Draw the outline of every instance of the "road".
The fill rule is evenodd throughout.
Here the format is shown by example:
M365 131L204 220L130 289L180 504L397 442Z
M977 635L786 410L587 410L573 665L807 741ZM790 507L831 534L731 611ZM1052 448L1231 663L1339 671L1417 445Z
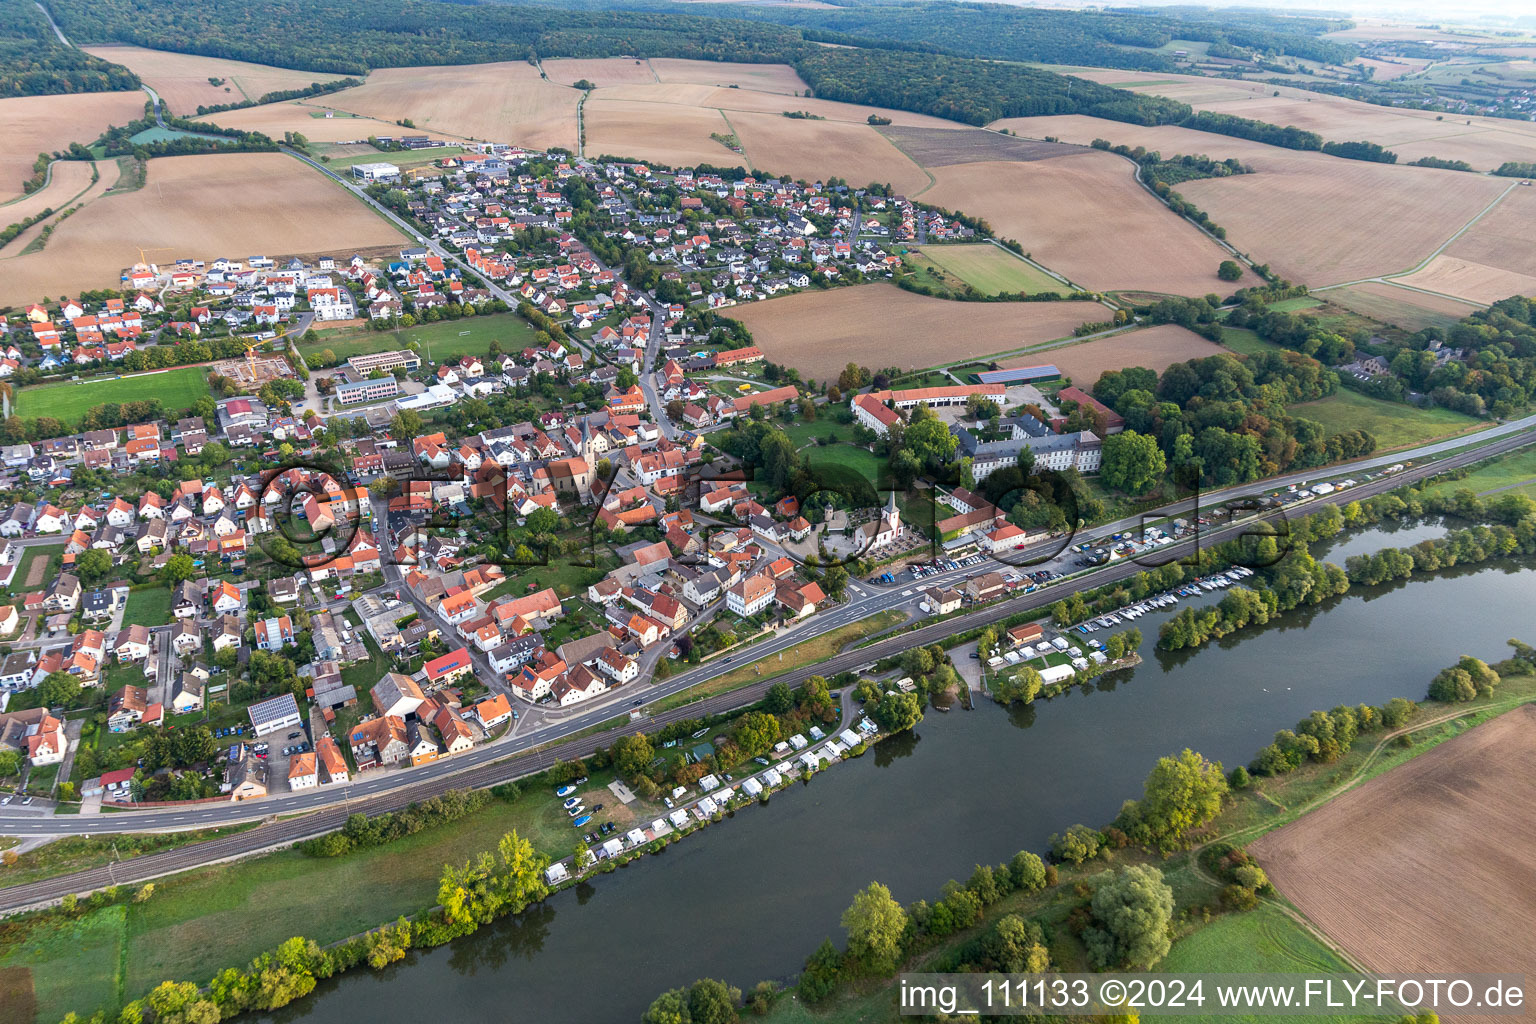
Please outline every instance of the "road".
M132 883L281 846L337 828L350 813L381 814L454 788L490 786L544 770L556 760L581 758L631 732L654 730L680 719L727 712L754 703L777 681L796 686L812 674L830 676L1026 611L1041 608L1073 592L1121 581L1143 570L1138 563L1126 559L1049 587L884 639L804 668L759 680L747 686L589 735L560 740L623 715L623 701L642 691L648 704L730 670L726 662L710 663L646 688L620 688L618 701L560 721L557 736L534 731L517 737L516 746L524 749L544 741L545 747L514 752L507 743L485 745L446 761L401 771L363 775L349 785L269 798L247 804L198 805L94 817L54 816L17 807L0 808L0 833L21 836L197 829L314 809L314 813L272 822L246 832L55 879L0 890L0 913L108 885ZM1340 504L1379 494L1430 475L1536 442L1536 434L1503 436L1487 448L1458 453L1439 463L1419 465L1315 500L1311 505ZM829 628L911 601L897 592L868 590L856 601L824 613ZM757 661L814 634L792 629L744 655ZM1252 530L1252 521L1206 531L1200 543L1214 544ZM1194 541L1183 541L1161 552L1166 558L1193 554ZM924 585L944 582L943 577L932 577Z

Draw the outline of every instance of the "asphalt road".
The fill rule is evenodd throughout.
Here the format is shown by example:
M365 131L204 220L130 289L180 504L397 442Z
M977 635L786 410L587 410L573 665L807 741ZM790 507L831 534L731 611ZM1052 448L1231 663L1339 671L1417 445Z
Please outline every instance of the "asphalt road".
M453 774L421 775L427 767L365 777L340 790L345 802L306 815L271 822L238 834L35 883L0 890L0 912L8 912L113 884L130 884L292 843L339 827L350 813L380 814L455 788L490 786L544 770L556 760L581 758L631 732L655 730L676 720L730 711L755 702L777 681L797 685L813 674L829 676L1028 610L1040 608L1074 591L1118 582L1144 569L1130 560L1110 564L1064 586L1050 587L882 640L802 669L764 678L745 687L592 735L550 744L542 749L505 758L498 744L482 747L435 766L458 768ZM201 828L253 816L304 810L323 790L279 803L270 799L251 805L220 804L202 807L86 817L25 814L12 807L0 819L0 832L13 835ZM1536 435L1528 432L1503 436L1493 444L1356 486L1313 501L1306 508L1367 498L1437 472L1474 462L1536 442ZM720 662L676 676L645 691L649 702L727 670ZM580 730L615 717L623 711L611 706L561 722L562 733ZM1199 542L1211 545L1251 530L1252 521L1206 531ZM865 603L880 600L877 594L828 614L860 612L853 619L873 612ZM1166 547L1164 557L1193 554L1193 540ZM753 660L775 652L766 644L750 649ZM791 630L778 640L788 645L805 638ZM535 734L519 739L537 742Z

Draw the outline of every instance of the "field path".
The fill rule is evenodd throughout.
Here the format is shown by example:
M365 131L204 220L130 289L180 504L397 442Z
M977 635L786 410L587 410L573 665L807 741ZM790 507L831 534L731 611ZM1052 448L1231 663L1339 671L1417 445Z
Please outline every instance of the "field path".
M1371 282L1386 283L1430 294L1450 298L1458 297L1398 283L1389 279L1409 276L1425 269L1431 261L1440 255L1463 235L1477 224L1519 186L1519 181L1512 181L1510 185L1434 250L1413 267L1391 274L1342 282L1314 288L1310 291L1317 292Z

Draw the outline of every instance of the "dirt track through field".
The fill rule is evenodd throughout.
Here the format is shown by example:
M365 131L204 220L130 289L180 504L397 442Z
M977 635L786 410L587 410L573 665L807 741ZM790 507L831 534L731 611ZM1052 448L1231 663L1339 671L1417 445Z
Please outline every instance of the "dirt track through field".
M1356 788L1249 846L1279 890L1331 937L1372 970L1403 973L1512 972L1536 975L1536 885L1536 785L1536 708L1526 704ZM1447 1022L1497 1021L1502 1018L1442 1013Z

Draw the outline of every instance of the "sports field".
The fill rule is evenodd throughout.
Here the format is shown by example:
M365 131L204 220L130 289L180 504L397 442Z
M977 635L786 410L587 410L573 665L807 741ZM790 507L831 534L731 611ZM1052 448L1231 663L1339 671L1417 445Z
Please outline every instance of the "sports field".
M1421 409L1410 405L1380 401L1349 390L1341 390L1336 394L1317 401L1292 405L1288 410L1293 414L1322 423L1330 434L1357 429L1367 430L1377 438L1379 451L1389 451L1417 445L1429 441L1485 428L1489 423L1441 408Z
M934 263L984 294L1062 292L1068 290L1066 286L1013 254L989 243L923 246L917 251Z
M507 313L422 325L396 331L379 332L351 329L318 332L319 342L300 345L300 351L307 355L329 348L340 360L359 354L402 349L414 341L423 360L436 363L459 359L467 354L485 358L494 339L505 353L519 352L533 342L534 328L515 314Z
M24 418L55 417L67 423L74 423L86 412L100 404L159 399L167 412L190 408L198 398L211 394L205 378L206 370L200 367L182 367L163 371L116 378L104 378L57 384L18 388L15 394L16 413Z

